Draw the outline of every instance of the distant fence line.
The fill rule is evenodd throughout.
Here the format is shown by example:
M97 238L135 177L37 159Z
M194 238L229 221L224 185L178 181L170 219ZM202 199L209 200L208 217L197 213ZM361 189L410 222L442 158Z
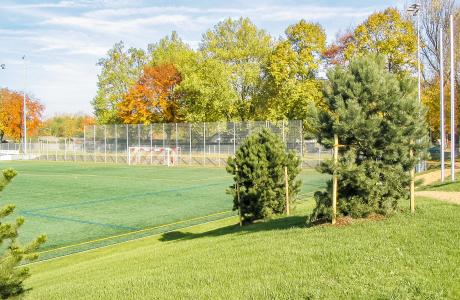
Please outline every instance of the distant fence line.
M84 126L84 138L72 138L68 139L48 137L30 139L27 148L27 154L22 153L22 144L0 144L0 159L27 159L57 161L92 162L130 164L179 165L224 166L228 157L234 155L239 146L247 136L262 129L266 128L278 136L285 143L286 149L295 151L299 157L304 168L311 168L317 166L323 159L331 156L331 150L324 149L313 140L305 140L301 120L279 121L273 122L267 121L235 122L223 123L219 122L209 123L159 123L148 125L136 124L124 125L96 125Z

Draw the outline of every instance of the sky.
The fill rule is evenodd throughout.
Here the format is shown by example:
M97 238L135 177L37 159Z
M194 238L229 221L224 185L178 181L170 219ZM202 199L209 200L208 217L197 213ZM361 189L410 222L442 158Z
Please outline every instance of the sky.
M176 30L180 37L194 48L198 47L203 33L225 18L249 17L258 27L264 29L275 38L282 35L286 27L302 19L319 23L324 27L330 42L338 32L359 24L370 14L390 6L402 9L406 1L402 0L355 0L293 1L258 0L246 1L239 0L215 1L204 0L198 1L111 0L23 1L0 0L0 64L6 64L6 70L0 70L0 87L7 87L14 90L25 90L40 100L45 106L45 117L51 117L60 113L92 113L91 101L96 94L97 86L97 76L100 70L96 64L99 58L104 57L113 44L121 40L129 47L146 48L148 44L155 42ZM21 59L25 55L25 62Z

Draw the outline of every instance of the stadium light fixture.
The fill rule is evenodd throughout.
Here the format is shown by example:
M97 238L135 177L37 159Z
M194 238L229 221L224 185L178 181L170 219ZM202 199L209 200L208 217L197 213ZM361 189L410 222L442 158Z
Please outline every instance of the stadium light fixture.
M6 68L6 65L4 64L0 64L0 68L3 70L7 69Z

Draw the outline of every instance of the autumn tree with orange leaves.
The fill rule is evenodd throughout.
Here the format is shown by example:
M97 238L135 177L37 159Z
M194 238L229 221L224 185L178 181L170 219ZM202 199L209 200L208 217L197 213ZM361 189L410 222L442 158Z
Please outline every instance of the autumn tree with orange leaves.
M175 87L180 83L182 79L180 74L173 64L162 64L154 67L145 67L143 73L137 83L129 89L128 93L124 96L122 101L118 105L118 115L124 124L150 124L156 122L179 122L182 118L179 111L180 105L179 106L180 95L175 91Z
M22 135L23 113L23 94L18 92L7 89L0 89L0 142L3 142L5 137L18 141L21 139ZM39 101L28 96L26 96L27 120L27 131L28 135L34 135L37 131L41 124L43 109L44 111L44 106Z

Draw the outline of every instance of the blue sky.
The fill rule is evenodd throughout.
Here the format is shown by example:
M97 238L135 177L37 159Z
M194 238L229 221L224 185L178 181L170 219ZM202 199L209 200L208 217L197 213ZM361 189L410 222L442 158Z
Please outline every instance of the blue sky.
M226 1L152 1L128 0L20 1L0 0L0 62L8 67L0 72L0 86L18 90L24 90L24 74L21 56L26 55L28 68L26 91L39 98L46 107L46 116L52 116L57 113L92 113L90 102L96 91L97 75L99 71L96 63L116 41L123 40L127 46L146 48L147 44L155 42L173 30L177 31L182 39L194 47L199 45L202 33L222 19L229 17L249 17L259 27L264 29L274 37L280 36L286 27L302 18L322 24L331 40L338 31L358 24L373 12L389 6L403 8L406 0L377 0L343 1L337 0L315 1L284 1L262 0L242 1L238 0Z

